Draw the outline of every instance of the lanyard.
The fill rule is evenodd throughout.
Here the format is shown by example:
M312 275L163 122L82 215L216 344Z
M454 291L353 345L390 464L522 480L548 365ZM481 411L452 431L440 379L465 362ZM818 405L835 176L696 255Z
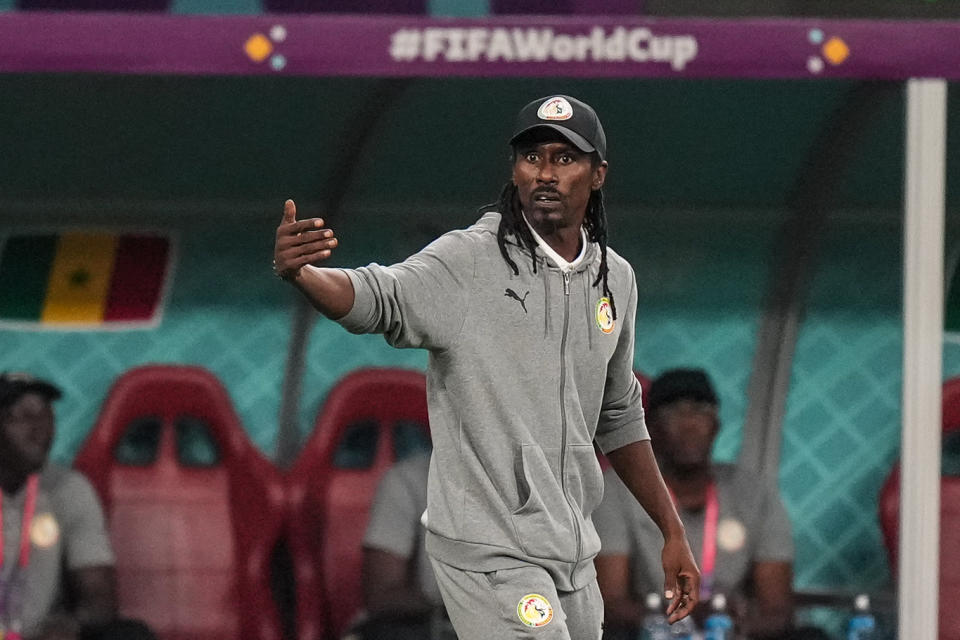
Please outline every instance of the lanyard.
M22 638L17 617L22 611L22 594L17 597L18 585L14 575L20 572L22 579L22 570L26 568L29 562L31 548L30 532L36 505L39 480L38 474L31 474L27 481L19 542L18 568L11 574L11 582L5 585L0 582L0 640L18 640ZM0 568L4 567L4 544L2 506L3 494L0 490ZM12 628L6 627L13 622ZM15 618L10 619L11 613Z
M717 531L719 515L719 502L715 483L710 482L706 489L705 515L701 559L701 578L700 601L708 600L712 592L717 553ZM671 488L670 493L675 504L679 507L678 501Z
M717 531L719 511L719 507L716 486L711 482L707 488L701 562L701 591L700 598L705 601L709 598L712 592L713 583L717 552Z
M22 569L28 565L31 550L30 531L36 505L39 480L38 474L32 474L28 479L27 483L19 543L19 565ZM0 568L5 564L2 506L3 494L0 490Z

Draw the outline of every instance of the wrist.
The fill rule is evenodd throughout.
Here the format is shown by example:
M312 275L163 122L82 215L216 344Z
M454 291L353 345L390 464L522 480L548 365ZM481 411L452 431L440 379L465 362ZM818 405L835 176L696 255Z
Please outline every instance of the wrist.
M666 523L662 529L662 533L665 543L676 541L686 541L685 527L678 517Z
M291 269L278 275L282 280L303 290L307 285L308 275L311 268L308 264L295 269Z

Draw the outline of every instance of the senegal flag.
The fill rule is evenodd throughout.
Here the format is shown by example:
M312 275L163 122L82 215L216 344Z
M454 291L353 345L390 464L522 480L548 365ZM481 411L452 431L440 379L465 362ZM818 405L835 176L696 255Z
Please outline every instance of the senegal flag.
M32 324L68 328L90 328L131 325L150 325L159 317L171 250L169 237L155 235L120 234L105 232L70 232L57 234L10 235L5 239L0 256L0 324Z

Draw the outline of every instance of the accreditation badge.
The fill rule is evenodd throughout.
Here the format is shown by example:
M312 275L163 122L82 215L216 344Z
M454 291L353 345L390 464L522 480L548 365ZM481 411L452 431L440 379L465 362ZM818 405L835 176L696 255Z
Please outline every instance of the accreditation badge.
M745 544L747 535L745 526L738 519L732 518L725 518L720 521L717 531L717 541L719 548L726 552L736 552L743 548Z
M50 512L46 512L35 515L30 527L30 539L34 546L41 549L46 549L51 547L59 541L60 533L60 527L55 517Z

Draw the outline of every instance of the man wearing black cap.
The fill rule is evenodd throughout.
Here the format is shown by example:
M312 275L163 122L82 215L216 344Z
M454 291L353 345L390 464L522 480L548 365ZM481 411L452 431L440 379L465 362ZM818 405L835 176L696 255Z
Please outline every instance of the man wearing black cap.
M113 565L114 559L105 529L101 507L92 488L85 478L75 471L46 464L54 433L53 401L61 398L61 391L54 385L26 374L2 373L0 377L0 512L3 521L0 529L0 636L5 640L66 640L75 638L82 625L103 623L111 620L116 612ZM66 607L67 585L73 606Z
M632 371L637 297L635 276L630 265L607 246L607 224L601 190L608 172L606 136L593 108L570 96L556 95L534 100L520 111L511 139L513 175L498 199L473 227L448 233L399 265L327 270L310 264L327 258L338 242L320 218L297 221L294 203L288 199L276 234L274 268L277 275L296 286L319 311L355 333L382 333L393 346L426 348L430 354L427 389L433 447L429 476L425 540L446 608L460 640L535 637L563 640L600 638L603 610L593 560L601 545L590 516L604 491L594 443L604 452L663 533L664 584L672 621L684 617L697 603L699 574L678 516L655 462L644 421L640 387Z
M711 463L711 450L719 428L718 399L707 373L699 369L672 369L663 373L650 384L647 395L648 423L658 461L676 501L702 573L701 606L695 614L700 620L709 610L709 599L721 593L741 632L748 637L776 637L790 626L792 615L792 575L793 543L789 519L776 489L749 470L730 465ZM593 517L604 546L596 562L607 611L609 638L633 637L645 613L644 600L649 592L656 591L663 578L657 551L659 532L648 516L633 503L626 489L613 474L608 474L605 498Z

